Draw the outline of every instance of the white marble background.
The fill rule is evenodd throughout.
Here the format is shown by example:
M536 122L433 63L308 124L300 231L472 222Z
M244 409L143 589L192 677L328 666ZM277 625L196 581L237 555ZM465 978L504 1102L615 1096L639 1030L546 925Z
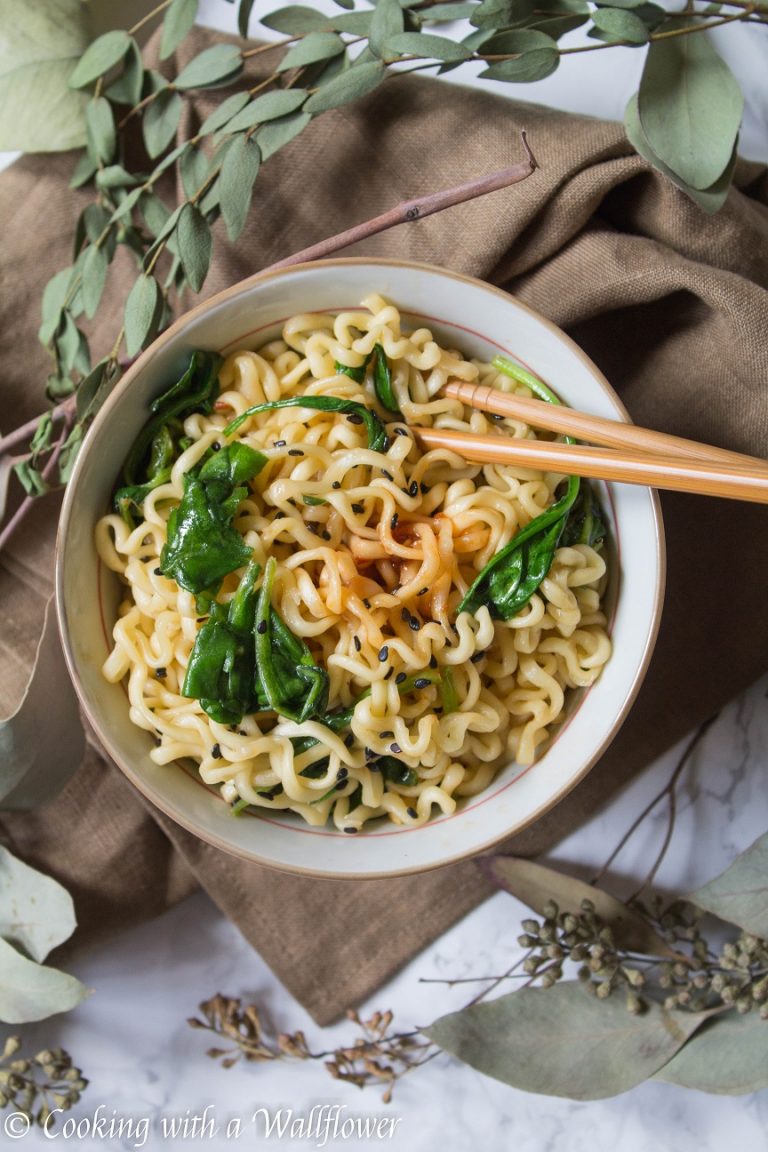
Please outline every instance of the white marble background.
M256 1109L308 1118L314 1106L338 1105L341 1118L390 1118L382 1140L336 1139L326 1147L360 1149L380 1143L403 1152L460 1152L473 1146L518 1152L760 1152L768 1147L768 1093L744 1097L715 1097L649 1082L613 1100L582 1103L523 1094L441 1055L397 1084L392 1104L384 1105L377 1089L359 1089L333 1081L320 1064L240 1064L227 1071L206 1057L208 1034L191 1030L184 1021L215 991L256 1001L277 1030L305 1029L312 1049L328 1049L353 1037L349 1024L321 1031L205 896L199 895L155 921L76 957L71 968L95 993L73 1013L21 1030L32 1049L62 1043L72 1054L92 1083L71 1117L80 1124L80 1135L48 1137L35 1130L12 1142L7 1132L0 1144L33 1152L46 1148L127 1149L138 1147L174 1152L200 1146L215 1150L269 1146L299 1149L319 1146L320 1138L266 1137L263 1119L256 1128L250 1121ZM768 761L767 678L728 707L700 746L680 784L677 830L657 882L663 892L684 892L714 876L768 827L768 797L764 782ZM468 1001L478 986L422 983L504 971L519 953L516 941L524 906L501 892L457 925L362 1007L362 1013L391 1008L401 1029L424 1024ZM500 91L553 106L618 119L639 77L642 55L626 48L570 60L551 78L523 89L494 85ZM657 761L599 816L559 846L550 859L578 868L598 868L646 802L664 786L683 745ZM718 34L719 45L749 89L741 150L758 159L768 156L768 92L763 81L768 63L768 35L761 29L726 28ZM662 807L623 850L610 877L619 894L645 873L665 830ZM202 0L203 22L234 29L235 7L220 0ZM115 1120L132 1121L133 1131L106 1138L87 1129ZM216 1131L193 1136L190 1124L206 1109ZM241 1120L241 1137L226 1138L227 1123ZM187 1120L187 1135L169 1135L170 1126ZM280 4L256 5L262 13Z

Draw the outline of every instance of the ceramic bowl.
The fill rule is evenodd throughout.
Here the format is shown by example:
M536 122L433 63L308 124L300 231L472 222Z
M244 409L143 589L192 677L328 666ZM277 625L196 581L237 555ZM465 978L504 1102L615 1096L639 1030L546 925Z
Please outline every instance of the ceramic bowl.
M256 348L276 335L284 319L298 312L348 310L374 290L397 305L408 325L429 327L439 342L487 360L500 353L518 360L549 383L567 404L609 418L628 419L623 406L596 367L565 333L506 293L475 280L432 266L381 260L334 259L254 276L209 300L182 317L137 360L103 406L85 440L66 493L58 541L57 604L67 663L83 708L104 747L133 784L162 811L203 840L237 856L283 870L325 877L379 877L427 870L481 852L540 818L582 779L610 743L627 714L647 668L659 624L664 582L664 541L657 497L647 488L625 485L598 485L613 531L612 575L607 597L614 655L592 688L570 693L567 716L532 767L504 766L484 793L460 802L455 813L414 829L376 822L356 837L308 826L293 814L233 815L216 791L207 788L191 765L156 766L150 759L151 735L130 723L124 686L106 683L99 670L111 646L111 629L119 596L117 578L99 563L93 542L95 522L105 513L122 462L147 416L149 403L178 377L193 349Z

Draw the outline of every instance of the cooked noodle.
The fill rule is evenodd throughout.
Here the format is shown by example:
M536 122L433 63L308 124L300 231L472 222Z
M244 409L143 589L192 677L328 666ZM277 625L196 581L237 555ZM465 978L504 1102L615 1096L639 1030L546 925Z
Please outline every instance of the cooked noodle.
M509 621L493 620L486 606L456 615L456 607L479 571L527 523L553 503L561 476L508 466L469 464L449 450L421 451L406 426L416 424L534 438L528 426L509 420L500 423L437 393L451 379L522 389L491 367L440 347L426 328L405 332L396 307L371 295L361 311L293 316L279 338L254 351L229 354L220 371L220 395L212 414L188 416L183 430L192 443L175 461L169 481L152 490L143 503L144 520L133 529L117 514L102 517L95 531L99 556L127 585L103 674L115 684L127 676L131 720L158 739L149 756L159 765L190 757L227 802L298 813L306 822L354 832L378 816L400 825L417 825L455 810L457 799L481 793L504 763L530 764L563 716L565 692L592 684L611 654L601 599L607 569L603 556L586 544L557 548L549 573L524 608ZM391 443L385 453L369 450L364 428L337 413L291 407L250 416L233 436L268 457L233 522L262 567L272 555L278 563L273 605L291 631L306 641L316 661L330 676L329 709L356 705L349 733L336 733L315 719L300 723L263 712L247 715L236 726L214 721L180 690L200 622L195 597L158 571L169 512L182 500L184 475L219 441L226 426L250 406L295 395L333 395L372 406L370 387L338 372L336 364L360 368L377 344L384 347L402 419L385 418ZM376 768L376 756L395 756L417 783L395 783ZM225 577L217 599L231 600L243 570ZM431 679L401 695L398 682L423 672ZM291 738L309 736L319 744L296 756ZM446 672L450 674L457 707L444 711ZM301 772L327 755L327 767L320 777Z

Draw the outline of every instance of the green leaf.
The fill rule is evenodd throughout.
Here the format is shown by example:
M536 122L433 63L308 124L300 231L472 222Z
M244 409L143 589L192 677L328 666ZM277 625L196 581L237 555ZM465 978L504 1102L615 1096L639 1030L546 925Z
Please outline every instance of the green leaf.
M163 153L174 138L178 127L183 107L182 96L167 87L144 109L142 123L143 135L148 154L154 159Z
M80 187L92 178L97 169L97 165L86 150L81 155L76 164L73 171L69 187L76 188Z
M187 197L191 199L195 195L206 180L209 164L208 158L202 149L192 144L182 155L179 166L183 189Z
M160 48L160 59L164 60L171 56L190 31L194 24L197 17L198 0L171 0L171 4L166 11L164 17Z
M372 18L368 36L368 46L375 57L382 58L385 54L385 46L388 40L402 32L404 28L404 18L402 9L398 0L376 0L376 5Z
M730 188L737 157L737 150L735 145L730 162L721 176L710 188L701 190L690 187L675 173L662 162L650 147L641 126L637 109L637 94L630 99L625 112L624 123L627 136L631 144L639 154L684 192L708 214L713 214L718 211L726 199Z
M236 114L227 127L228 133L245 130L257 124L268 122L290 114L300 108L308 95L305 89L288 89L269 92L259 96Z
M219 180L220 207L230 241L236 240L244 227L250 208L253 186L260 167L261 155L257 142L245 136L239 136L225 157Z
M89 995L90 991L77 979L55 969L38 964L26 958L4 940L0 940L0 1020L14 1024L44 1019L57 1013L70 1010Z
M67 891L56 881L20 861L5 848L0 845L0 937L38 963L42 962L53 948L67 940L75 930L76 924L73 901Z
M247 92L236 92L223 101L206 119L199 130L199 135L207 135L217 131L229 123L233 117L249 103L249 96Z
M255 0L240 0L238 12L238 29L240 36L244 39L248 39L248 27L252 10Z
M114 120L110 103L103 97L99 97L90 101L86 108L86 128L89 147L99 162L109 163L113 158L116 142L116 132Z
M385 56L412 55L436 59L449 62L469 59L473 53L466 46L454 42L444 37L422 33L405 32L394 36L385 43Z
M652 149L677 175L694 188L709 188L723 173L730 160L740 125L744 101L738 83L708 37L702 34L691 34L655 41L650 45L638 93L638 112L643 131Z
M79 349L80 333L75 323L70 311L65 311L63 330L56 336L56 344L61 362L62 371L68 375L74 366Z
M35 498L44 494L48 491L49 487L38 468L29 460L21 460L12 466L12 469L28 497Z
M81 88L93 83L121 61L131 47L131 37L123 30L112 30L99 37L88 46L68 80L71 88Z
M21 809L52 801L82 761L85 743L77 699L68 676L59 639L54 605L51 599L46 608L45 620L32 671L23 699L10 717L0 722L0 798L5 808ZM45 716L45 724L41 724L40 717Z
M373 16L373 11L367 11L355 11L329 17L329 22L335 30L349 33L355 36L368 37Z
M525 988L488 1003L481 1003L443 1017L423 1031L434 1043L485 1074L525 1091L577 1100L594 1100L615 1096L639 1084L664 1066L707 1018L707 1013L669 1012L651 1001L642 1016L629 1014L623 996L616 994L603 1001L587 994L580 982L563 982L549 989Z
M114 374L107 372L108 359L104 358L95 365L93 369L80 383L77 389L76 400L76 408L78 420L85 421L95 414L97 407L97 397L102 390L102 386L107 384L108 380L114 383Z
M679 959L679 954L657 934L642 916L608 893L571 876L532 861L508 856L481 857L478 863L486 876L493 882L526 904L540 915L544 915L544 906L550 901L555 901L561 913L580 914L583 900L589 900L594 906L596 914L612 929L616 943L622 949L654 956Z
M421 19L426 22L446 22L470 18L476 12L478 5L474 3L436 4L420 13Z
M623 41L638 45L647 44L649 37L649 32L644 22L633 12L617 7L605 7L596 9L592 15L594 25L602 32L608 35L611 41Z
M61 484L67 484L71 476L77 456L85 434L85 430L82 424L75 424L71 430L62 448L58 463L59 477Z
M530 16L534 7L534 0L485 0L476 9L470 18L470 23L478 28L502 28L516 23Z
M308 111L301 111L280 118L267 124L260 128L257 137L262 160L265 161L300 134L308 125L313 117Z
M233 78L242 70L243 64L240 50L234 45L218 44L204 50L187 64L174 82L177 88L186 89L211 86Z
M719 876L691 894L688 898L693 903L723 920L737 925L745 931L761 937L768 937L768 832L759 838L744 852Z
M132 358L143 348L152 329L160 295L159 285L152 275L142 274L136 280L127 299L125 307L125 338L128 355Z
M82 296L86 316L90 319L94 317L99 305L105 284L108 265L107 257L103 248L92 245L87 250L83 267L82 278Z
M543 78L555 71L559 63L559 53L556 42L543 32L526 29L508 31L494 37L490 44L484 46L485 50L501 54L519 54L517 59L499 61L480 73L481 77L506 81L529 82Z
M388 438L384 427L375 412L363 404L333 396L323 395L306 395L295 397L289 397L249 407L226 427L224 435L229 437L251 416L262 412L294 407L327 412L344 414L357 422L365 425L370 450L384 452L388 445Z
M304 106L306 113L316 114L360 99L374 90L386 75L386 67L379 61L371 61L360 65L356 65L323 86L309 98Z
M141 100L144 75L143 65L140 50L135 40L131 39L130 46L123 60L123 69L121 75L109 85L105 94L111 102L134 106Z
M684 1087L719 1095L741 1095L758 1091L768 1087L768 1029L756 1010L742 1015L732 1010L707 1021L653 1078Z
M261 18L260 22L266 27L279 32L286 36L297 36L328 28L330 18L313 9L297 5L289 5Z
M190 203L185 203L180 213L176 230L180 258L187 278L194 292L199 292L207 274L211 258L212 240L209 226L199 209Z
M68 80L88 41L87 11L79 0L38 0L34 3L21 4L16 0L0 0L0 149L30 152L67 150L82 145L85 140L85 96L68 88Z
M322 60L328 60L345 52L345 42L334 32L314 32L305 37L287 51L277 67L279 73L287 70L312 64Z
M43 345L47 345L54 335L60 323L62 310L72 281L74 269L70 266L59 271L48 281L43 292L41 308L42 323L38 333L38 338Z

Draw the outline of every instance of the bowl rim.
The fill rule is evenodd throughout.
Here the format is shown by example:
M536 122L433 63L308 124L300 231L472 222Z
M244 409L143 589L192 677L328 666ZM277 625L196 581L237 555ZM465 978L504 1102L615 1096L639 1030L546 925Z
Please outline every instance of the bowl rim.
M646 676L659 633L666 586L667 557L665 531L658 491L649 487L657 559L651 621L641 657L623 703L609 729L580 770L514 828L427 864L420 863L373 871L337 871L274 860L220 838L215 832L201 829L194 819L178 811L123 758L98 718L81 681L67 620L64 580L64 543L69 523L75 513L77 483L101 426L109 421L111 410L160 351L195 319L260 284L301 271L350 266L397 267L430 273L487 291L529 314L579 358L610 398L627 422L632 422L624 404L604 374L578 344L563 329L510 292L472 276L422 261L372 257L334 257L322 260L287 263L255 273L199 303L181 315L138 356L109 395L87 430L63 499L55 546L55 596L58 627L67 669L82 710L104 751L151 806L205 843L239 859L283 873L319 879L350 880L373 880L425 873L483 855L512 837L519 835L560 804L570 792L580 784L613 741L628 716Z

